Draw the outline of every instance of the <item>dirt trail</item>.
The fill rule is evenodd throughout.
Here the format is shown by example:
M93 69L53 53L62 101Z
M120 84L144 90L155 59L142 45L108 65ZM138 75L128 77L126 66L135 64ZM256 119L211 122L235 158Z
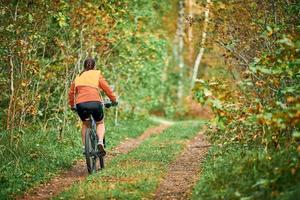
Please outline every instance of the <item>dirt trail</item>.
M173 199L171 200L178 199L188 199L192 191L191 191L196 182L199 178L201 160L203 159L207 152L209 146L209 143L205 140L203 135L204 131L201 131L198 135L188 142L185 149L181 155L170 165L169 170L167 174L162 181L159 186L156 192L154 199Z
M62 192L76 182L84 179L88 175L86 168L85 161L81 160L76 163L73 168L60 174L60 175L54 178L49 182L41 185L36 188L32 189L24 194L22 197L18 197L17 199L22 200L20 199L28 200L45 199L49 199L57 195ZM105 159L106 163L118 155L127 153L132 150L136 148L146 139L151 135L158 134L162 132L170 126L166 124L161 124L161 125L147 129L142 135L137 138L133 139L128 139L123 142L110 152L108 152Z

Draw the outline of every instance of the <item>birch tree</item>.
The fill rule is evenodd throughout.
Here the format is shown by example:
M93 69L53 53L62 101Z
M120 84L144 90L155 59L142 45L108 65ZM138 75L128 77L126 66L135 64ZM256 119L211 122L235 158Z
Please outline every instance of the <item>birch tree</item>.
M193 0L187 0L188 10L188 22L189 20L188 31L187 29L188 33L188 43L189 47L188 45L189 51L188 49L189 53L189 62L190 64L193 60L194 51L193 42L193 18L194 16L193 11L192 7L193 9Z
M185 1L181 0L179 2L179 16L177 24L177 29L176 36L178 39L178 57L179 73L179 79L177 97L178 95L178 99L179 103L182 99L183 95L183 88L184 90L183 82L184 64L183 52L184 44L184 12L185 14L184 7L184 2Z
M194 86L195 82L197 78L198 73L201 62L205 49L205 44L207 36L207 32L209 20L209 17L210 7L212 3L211 0L207 0L207 2L204 14L205 16L204 24L203 26L202 37L200 46L200 50L197 56L195 61L192 75L191 88L191 90Z

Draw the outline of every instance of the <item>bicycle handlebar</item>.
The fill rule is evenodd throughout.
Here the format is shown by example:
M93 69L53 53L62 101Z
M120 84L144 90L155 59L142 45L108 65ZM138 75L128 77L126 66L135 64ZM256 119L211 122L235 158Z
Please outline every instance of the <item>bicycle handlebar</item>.
M116 102L108 101L104 101L103 104L105 107L105 108L109 108L113 106L117 106L118 104L117 100Z

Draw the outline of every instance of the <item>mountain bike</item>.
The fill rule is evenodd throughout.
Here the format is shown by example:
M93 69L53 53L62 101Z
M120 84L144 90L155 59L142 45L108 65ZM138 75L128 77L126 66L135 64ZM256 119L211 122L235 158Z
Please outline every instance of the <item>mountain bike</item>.
M102 156L99 152L97 147L98 141L98 137L96 133L96 123L92 116L93 115L90 115L89 120L89 125L86 131L85 136L85 148L84 152L86 160L87 169L90 174L94 173L95 172L100 169L103 169L105 165L104 164L104 156ZM110 108L112 105L113 107L112 102L108 101L107 101L103 103L103 109L106 108ZM105 139L105 137L103 141L104 147L106 147Z

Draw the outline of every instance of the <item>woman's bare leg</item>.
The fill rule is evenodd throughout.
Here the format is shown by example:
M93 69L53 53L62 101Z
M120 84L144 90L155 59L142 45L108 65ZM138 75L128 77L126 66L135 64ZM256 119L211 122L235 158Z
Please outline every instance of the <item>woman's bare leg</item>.
M99 143L103 145L103 141L105 133L105 128L104 121L99 121L101 122L96 122L96 132L99 139Z
M90 122L87 121L83 121L82 124L81 134L82 136L82 144L85 145L85 134L88 127L88 123Z
M100 122L96 122L96 132L99 140L98 141L98 145L97 145L100 155L105 156L106 154L105 149L104 151L104 146L103 142L105 131L104 121L103 120Z

